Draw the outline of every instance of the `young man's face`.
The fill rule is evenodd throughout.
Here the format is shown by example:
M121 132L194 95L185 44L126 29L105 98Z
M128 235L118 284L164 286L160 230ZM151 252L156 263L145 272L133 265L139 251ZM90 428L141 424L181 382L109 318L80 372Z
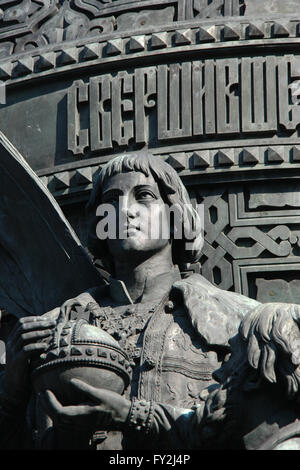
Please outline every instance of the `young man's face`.
M154 253L160 251L169 243L169 220L167 212L168 206L165 205L160 193L159 188L152 175L147 176L140 172L133 171L131 172L117 174L108 179L104 185L102 191L102 202L106 204L110 204L114 206L116 213L116 237L111 237L107 240L109 249L113 257L122 257L134 256L134 253L143 255Z

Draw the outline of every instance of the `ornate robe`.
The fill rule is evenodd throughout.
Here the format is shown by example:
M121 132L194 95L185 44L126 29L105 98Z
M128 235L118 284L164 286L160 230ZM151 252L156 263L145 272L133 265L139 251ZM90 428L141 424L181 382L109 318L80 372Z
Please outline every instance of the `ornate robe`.
M131 359L133 368L132 382L124 394L129 398L135 397L155 402L154 411L154 427L156 431L150 439L137 432L120 433L114 432L107 433L101 432L94 434L93 446L101 449L144 448L165 449L188 448L188 432L185 427L184 418L191 411L191 407L200 403L206 398L210 389L218 384L212 373L218 369L230 351L229 339L236 334L241 320L246 313L257 306L258 302L236 293L221 290L214 286L198 273L182 280L176 267L173 272L164 274L155 282L164 281L167 276L171 289L162 297L150 302L144 302L142 297L138 303L133 303L122 281L112 279L108 285L92 289L65 303L62 307L71 320L84 316L92 323L104 329L118 340ZM35 423L38 446L51 447L51 443L43 444L43 435L50 421L39 419ZM8 420L0 411L0 429ZM63 441L58 446L64 448ZM196 446L194 438L192 446Z

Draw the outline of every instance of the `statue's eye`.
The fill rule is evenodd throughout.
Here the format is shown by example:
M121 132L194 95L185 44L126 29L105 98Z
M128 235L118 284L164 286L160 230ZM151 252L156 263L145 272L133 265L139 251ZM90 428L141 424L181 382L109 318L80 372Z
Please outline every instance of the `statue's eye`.
M147 200L156 199L156 197L153 192L152 192L149 190L141 190L136 193L136 199L139 200Z

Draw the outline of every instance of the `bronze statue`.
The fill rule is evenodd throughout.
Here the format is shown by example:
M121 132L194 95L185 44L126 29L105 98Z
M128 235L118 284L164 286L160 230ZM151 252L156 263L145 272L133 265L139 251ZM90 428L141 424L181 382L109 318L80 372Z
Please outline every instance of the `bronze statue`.
M241 320L244 330L248 320L253 325L252 312L258 312L261 306L258 302L235 293L219 290L198 273L182 280L180 270L183 264L198 261L202 247L201 222L196 211L191 209L189 197L176 172L160 158L146 153L136 153L115 158L104 167L95 184L88 206L90 217L89 249L96 258L100 258L111 277L69 299L67 288L65 304L41 316L27 316L21 314L7 340L7 364L2 377L0 419L1 433L0 442L2 448L30 447L51 449L55 448L152 449L210 448L213 440L216 447L227 445L214 439L221 428L231 422L237 437L235 446L240 447L243 433L251 430L240 431L240 422L232 417L227 397L237 396L227 392L227 384L232 383L236 361L251 368L251 344L256 338L254 329L242 339L238 331ZM102 388L90 377L88 383L75 373L69 380L68 387L73 387L74 396L83 397L74 404L63 400L64 389L55 395L56 384L48 380L46 386L37 386L38 394L33 393L31 379L53 349L53 341L59 320L64 325L84 321L106 332L117 341L124 358L128 356L132 370L131 381L124 394ZM117 236L101 240L97 235L98 218L95 211L103 204L109 204L117 209ZM175 228L171 221L171 237L166 237L160 229L167 217L166 208L174 204L183 215L185 206L189 208L188 217L182 217L186 238L175 238ZM72 341L61 341L57 346L65 365L71 356ZM153 222L158 224L158 237L149 238L149 228ZM235 345L240 343L249 345L240 357ZM257 342L256 356L263 350ZM232 348L233 354L227 362Z

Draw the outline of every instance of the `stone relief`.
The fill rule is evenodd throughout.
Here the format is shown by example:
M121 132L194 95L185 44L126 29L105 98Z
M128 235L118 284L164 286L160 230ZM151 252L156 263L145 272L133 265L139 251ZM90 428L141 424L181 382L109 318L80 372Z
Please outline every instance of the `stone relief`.
M87 146L93 151L128 145L129 141L134 141L138 144L144 143L175 141L180 139L239 134L244 137L252 133L274 135L279 128L282 135L295 131L300 121L300 108L297 100L290 100L290 96L295 97L299 90L299 56L286 56L279 57L261 57L234 59L219 59L177 63L147 67L114 74L106 74L92 77L89 82L77 81L68 91L69 126L68 130L69 148L74 154L81 153ZM220 152L217 158L220 165L232 165L235 161L233 149L225 153ZM271 147L265 151L267 162L280 162L282 156ZM130 41L129 46L137 51L144 49L144 38L137 36ZM244 156L243 161L250 163L259 162L253 154ZM85 106L89 109L89 120L80 119L79 107L83 115ZM178 41L184 42L189 40L186 34L177 32ZM79 122L85 125L85 129L80 129ZM112 43L107 49L114 48ZM203 165L207 164L204 157Z
M198 18L208 18L220 16L241 16L245 13L246 3L244 0L228 0L230 1L222 0L215 0L210 2L206 0L194 0L190 7L192 11L193 17Z
M182 2L165 0L142 2L147 9L141 10L139 1L133 0L124 1L116 0L109 1L77 0L70 1L56 0L17 0L13 2L10 0L2 2L0 16L0 57L7 57L13 53L18 53L36 48L41 48L50 44L55 44L91 36L96 36L114 31L143 30L152 25L167 24L176 21L199 17L203 18L238 15L242 10L239 0L219 0L212 2L193 0L182 0Z
M134 0L123 1L123 0L102 1L94 0L74 0L66 2L62 0L9 0L1 2L0 23L0 57L7 57L11 54L31 49L87 37L101 35L115 30L122 31L144 30L148 25L166 24L178 21L188 20L236 16L247 15L251 17L257 15L256 2L252 1L246 6L244 0L216 0L212 1L204 0L158 0L144 1L143 5L147 9L141 10L140 1ZM265 6L266 10L262 10L262 14L270 13L279 14L281 6L276 1ZM294 13L295 9L293 1L289 0L285 5L285 14ZM259 33L259 26L254 25L253 28Z
M300 341L299 327L300 310L298 305L282 303L261 303L237 293L219 289L198 273L182 279L178 267L201 259L203 241L200 214L191 206L189 196L175 170L160 158L144 152L116 157L106 164L95 181L88 205L89 231L88 245L90 252L101 260L110 277L106 281L93 266L54 200L35 174L9 142L1 134L2 153L0 178L4 197L0 207L2 224L1 245L0 300L10 321L1 332L6 345L6 364L0 376L0 443L1 449L156 449L259 449L298 448L299 421L296 402L299 387ZM169 207L175 203L181 208L181 213L189 207L189 215L179 220L184 227L183 237L175 238L175 222L170 220L170 238L163 236L160 229L157 237L149 237L149 229L154 220L162 228ZM118 237L113 236L108 229L106 238L99 238L99 208L107 204L127 215L118 219ZM25 254L17 240L22 234L32 239ZM16 196L16 189L26 194L11 213L11 202ZM272 230L274 240L288 236L280 226ZM74 266L81 271L76 284L67 282L74 274ZM32 235L43 227L43 243L38 243ZM46 271L38 260L45 262L50 253L56 264L47 263ZM25 212L30 224L17 231ZM48 306L53 308L43 315L31 315ZM55 306L55 299L64 298L62 305ZM14 284L7 282L13 271ZM13 173L15 186L9 184ZM93 404L85 404L89 396ZM77 295L69 297L78 288Z
M3 196L0 200L1 235L0 293L1 317L0 342L0 447L47 449L299 449L298 393L299 373L299 294L300 240L298 174L300 166L299 113L299 58L294 47L300 36L295 0L265 2L233 0L131 0L1 1L0 30L0 76L8 96L7 106L0 107L2 124L12 139L17 134L21 147L29 136L31 146L25 156L38 172L40 180L1 133L0 184ZM115 205L120 203L114 194L122 192L147 208L155 201L162 211L162 201L191 203L194 209L202 203L204 222L203 238L197 235L192 256L173 241L156 242L154 258L142 255L135 241L141 226L131 225L128 244L116 238L99 247L83 207L92 190L89 207L102 202L102 194ZM141 196L140 189L149 177L152 183ZM144 252L152 254L151 247L145 241ZM92 409L82 404L92 397ZM64 215L49 192L62 204ZM137 215L129 209L130 219L137 221ZM79 241L66 217L80 237Z
M117 24L116 30L121 32L122 31L127 31L129 27L134 30L138 30L142 28L146 28L150 26L165 25L172 23L174 19L175 8L171 6L172 7L168 7L152 11L146 10L140 10L137 12L132 12L128 13L120 14L116 20Z

